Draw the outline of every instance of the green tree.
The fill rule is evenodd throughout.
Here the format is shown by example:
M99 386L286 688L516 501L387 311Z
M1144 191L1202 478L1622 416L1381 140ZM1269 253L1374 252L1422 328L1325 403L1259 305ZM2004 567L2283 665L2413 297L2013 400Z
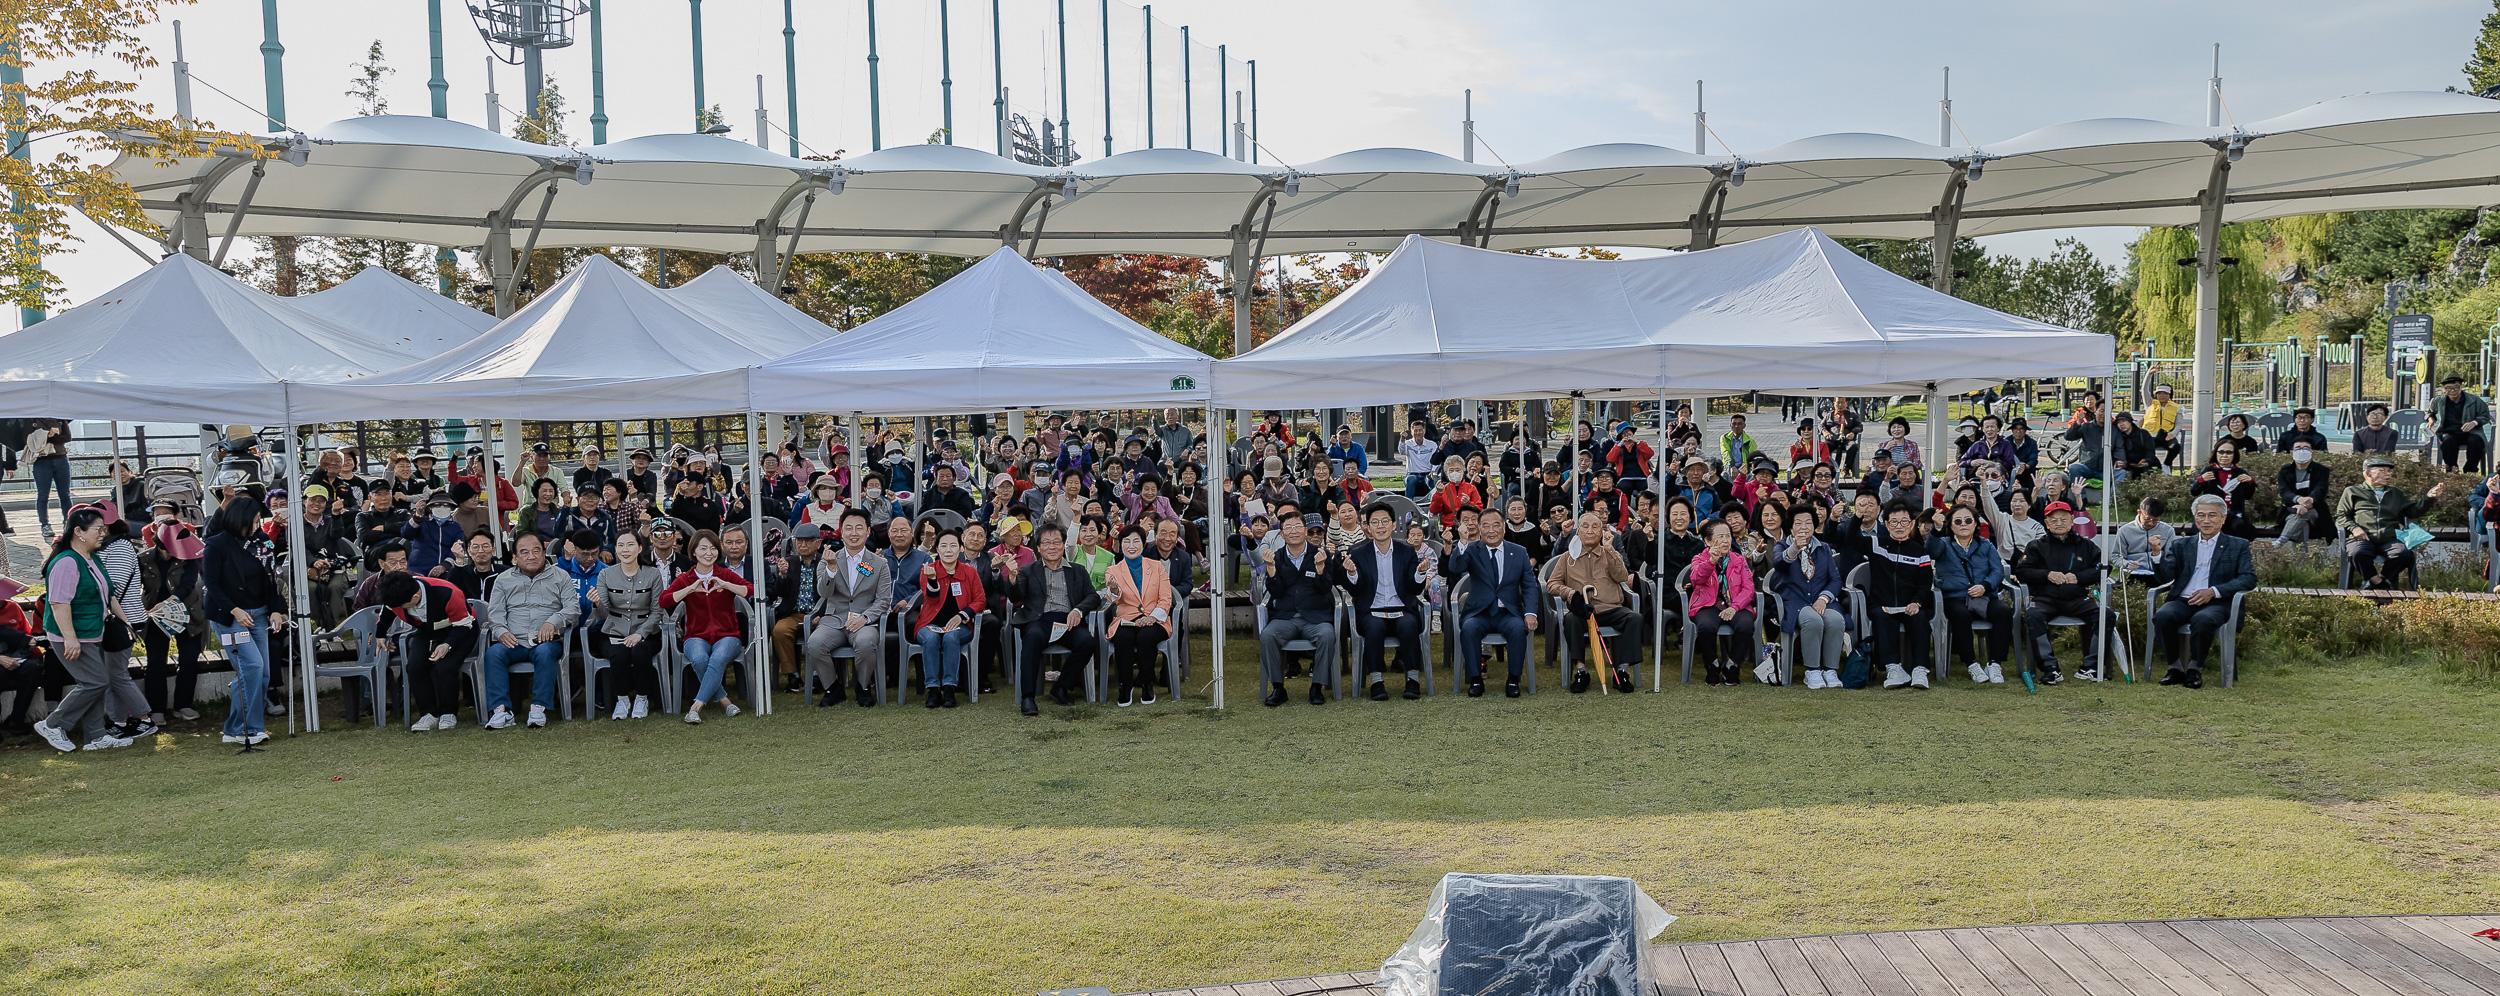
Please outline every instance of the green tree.
M388 100L383 91L383 82L397 71L387 64L381 40L376 39L371 42L363 60L350 66L352 71L350 86L344 93L357 101L359 116L373 116L388 113Z
M2134 310L2140 339L2160 356L2188 356L2195 343L2196 267L2180 263L2198 256L2194 231L2186 228L2153 227L2130 246ZM2219 335L2242 339L2274 322L2276 283L2264 269L2266 224L2261 222L2222 226L2218 254L2240 262L2223 267L2220 280Z
M2471 56L2463 68L2467 81L2466 92L2478 93L2500 83L2500 0L2496 0L2493 11L2486 14L2481 23Z

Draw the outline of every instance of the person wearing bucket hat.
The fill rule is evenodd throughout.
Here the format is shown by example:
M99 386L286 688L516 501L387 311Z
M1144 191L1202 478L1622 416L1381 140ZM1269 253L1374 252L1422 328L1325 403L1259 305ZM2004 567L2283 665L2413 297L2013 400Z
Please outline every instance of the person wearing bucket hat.
M2463 376L2451 374L2442 380L2439 394L2433 398L2428 410L2429 426L2436 434L2440 463L2444 469L2478 473L2483 470L2489 449L2485 431L2490 422L2490 408L2487 400L2463 390Z
M421 503L422 513L401 528L400 537L409 544L409 569L413 574L428 575L438 564L448 564L456 558L458 546L465 537L465 530L452 519L459 505L448 492L436 491L427 494Z
M153 722L161 726L170 718L192 721L200 717L193 707L199 661L207 633L201 565L205 545L193 527L177 518L156 521L143 530L143 548L139 560L142 602L147 606L147 622L135 628L138 639L146 645L147 663L140 685Z
M2075 508L2064 501L2052 501L2043 510L2047 533L2023 549L2012 573L2030 592L2025 621L2034 643L2033 664L2040 684L2056 685L2063 677L2053 651L2053 629L2047 624L2050 618L2069 617L2098 622L2100 607L2095 594L2103 566L2098 546L2074 530ZM2083 664L2075 673L2078 678L2098 681L2100 665L2100 643L2097 624L2083 627Z

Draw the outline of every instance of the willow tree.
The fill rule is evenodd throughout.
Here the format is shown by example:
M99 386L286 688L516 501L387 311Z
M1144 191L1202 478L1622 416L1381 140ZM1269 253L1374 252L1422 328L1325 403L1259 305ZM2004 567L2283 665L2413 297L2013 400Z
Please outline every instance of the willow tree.
M2147 230L2131 247L2135 292L2135 312L2143 340L2158 356L2192 356L2196 335L2196 240L2192 229L2158 227ZM2263 270L2266 247L2262 222L2223 226L2220 236L2219 255L2240 261L2223 268L2220 281L2219 335L2235 339L2270 325L2274 318L2275 283Z

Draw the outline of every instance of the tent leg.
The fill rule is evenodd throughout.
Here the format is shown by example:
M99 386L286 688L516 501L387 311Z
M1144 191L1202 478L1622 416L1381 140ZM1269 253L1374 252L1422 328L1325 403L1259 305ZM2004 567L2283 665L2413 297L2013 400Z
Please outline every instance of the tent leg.
M764 599L765 577L769 570L763 525L761 459L763 453L759 414L750 407L745 413L749 518L749 547L754 559L754 577L747 578L749 589L750 652L753 656L751 696L758 716L771 714L773 679L767 642L770 633L769 602Z
M313 644L311 638L309 605L308 559L303 555L306 541L303 526L302 490L298 466L301 444L290 412L282 428L285 450L281 457L287 494L290 603L291 611L289 640L295 649L291 678L300 695L290 694L289 701L301 703L304 732L318 732L317 700L311 684ZM292 707L288 714L290 736L297 730L296 712Z
M1584 483L1578 468L1579 443L1577 433L1582 414L1582 395L1575 391L1570 395L1571 407L1569 425L1565 427L1564 437L1563 462L1572 494L1572 513L1575 527L1582 510L1581 494Z
M1662 386L1659 393L1660 444L1652 460L1649 479L1652 491L1659 499L1652 506L1658 510L1659 520L1651 524L1656 543L1655 566L1661 582L1672 578L1665 563L1666 548L1665 508L1666 482L1662 468L1656 464L1666 449L1665 429L1668 422L1669 402L1666 389ZM1664 603L1665 585L1659 584L1652 587L1651 607L1653 618L1653 683L1650 692L1657 693L1662 689L1664 646L1664 620L1669 609Z
M1224 438L1225 420L1223 411L1211 404L1206 408L1206 428L1209 471L1201 482L1206 491L1208 518L1204 540L1210 581L1210 640L1212 657L1210 669L1213 679L1210 709L1225 709L1225 689L1226 571L1224 559L1229 524L1222 501L1221 483L1224 478L1224 460L1228 454ZM1186 606L1181 619L1186 623Z

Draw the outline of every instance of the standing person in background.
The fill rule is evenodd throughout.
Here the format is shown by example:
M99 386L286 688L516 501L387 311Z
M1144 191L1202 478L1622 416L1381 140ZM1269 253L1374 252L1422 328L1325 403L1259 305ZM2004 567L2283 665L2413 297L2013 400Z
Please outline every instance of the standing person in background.
M30 463L40 527L47 541L53 538L50 502L56 493L65 520L72 505L70 462L66 453L66 445L69 440L69 425L64 419L32 419L32 427L21 448L24 461Z
M1427 438L1428 423L1421 419L1410 421L1408 437L1400 441L1399 450L1405 469L1405 496L1411 499L1420 499L1429 495L1437 465L1433 457L1439 446Z
M225 742L254 746L269 739L262 722L266 711L270 661L270 634L283 631L287 621L273 578L249 549L259 518L259 507L245 495L229 500L212 519L203 557L204 609L211 627L235 668L224 732Z

